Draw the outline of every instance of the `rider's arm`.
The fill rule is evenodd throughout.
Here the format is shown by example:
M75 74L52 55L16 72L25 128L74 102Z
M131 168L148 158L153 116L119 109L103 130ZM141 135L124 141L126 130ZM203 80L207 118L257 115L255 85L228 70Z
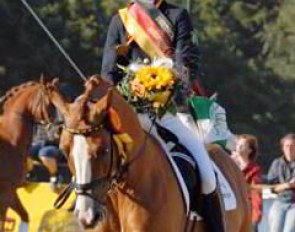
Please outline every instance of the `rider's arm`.
M114 15L112 19L110 24L109 27L105 44L103 53L102 66L101 74L103 78L107 79L112 82L116 82L115 77L116 77L117 67L117 62L118 56L115 49L118 44L120 44L120 32L119 25L120 21L118 15Z
M287 182L285 183L277 184L272 188L273 192L277 193L284 192L286 190L292 189L294 187L292 187L293 185L291 183Z
M290 189L294 187L294 184L291 182L282 182L280 179L280 175L279 170L281 169L280 166L281 165L280 158L277 159L272 162L274 163L272 163L268 173L268 183L272 185L271 188L272 191L276 193L279 193Z
M178 17L177 18L175 28L176 26L175 35L175 59L176 63L184 66L188 68L190 73L191 73L191 76L197 76L199 73L200 54L197 45L193 43L193 27L188 13L187 10L183 9L182 10Z

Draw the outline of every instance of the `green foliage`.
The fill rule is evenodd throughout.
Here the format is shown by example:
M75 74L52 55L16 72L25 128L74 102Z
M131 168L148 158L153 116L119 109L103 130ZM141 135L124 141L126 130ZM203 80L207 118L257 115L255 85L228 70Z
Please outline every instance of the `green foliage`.
M172 3L176 3L182 7L191 6L190 12L195 30L195 37L200 47L202 54L202 68L205 74L204 81L207 87L212 91L218 92L221 105L225 106L228 112L230 126L235 133L252 133L258 136L261 143L261 152L267 155L260 158L266 167L274 156L279 155L278 144L279 137L295 128L295 114L293 108L294 103L295 71L295 7L294 0L281 1L277 0L246 0L166 0ZM0 0L0 93L12 86L30 79L38 78L41 73L51 76L58 76L71 82L82 83L77 74L41 29L19 1ZM127 4L130 0L28 0L49 29L81 69L87 75L99 73L103 46L110 18L121 7Z
M210 90L218 92L220 102L228 110L230 126L235 133L251 133L259 137L261 148L261 153L266 154L260 158L266 168L273 157L280 154L278 143L279 138L286 133L290 132L295 125L294 120L295 116L292 106L295 100L293 90L295 86L294 77L294 57L295 53L294 28L294 17L295 7L294 0L284 1L246 1L226 0L222 1L214 0L202 0L193 2L190 10L199 44L202 52L203 70L205 74L204 81Z
M295 27L294 23L295 19L295 1L289 1L285 1L281 8L276 19L272 24L266 26L265 34L263 35L264 45L264 52L267 59L266 64L271 69L277 74L288 80L289 79L295 80Z
M60 76L69 80L77 81L77 75L49 38L23 6L20 1L12 1L6 0L1 2L1 9L4 13L0 22L1 34L0 45L2 57L0 64L5 67L7 71L5 75L5 85L8 87L30 79L38 78L41 73L51 76ZM81 69L81 70L87 74L99 73L100 64L99 60L102 52L102 46L103 45L105 25L98 23L95 12L95 6L90 0L84 1L81 0L43 1L31 5L41 19L59 42Z

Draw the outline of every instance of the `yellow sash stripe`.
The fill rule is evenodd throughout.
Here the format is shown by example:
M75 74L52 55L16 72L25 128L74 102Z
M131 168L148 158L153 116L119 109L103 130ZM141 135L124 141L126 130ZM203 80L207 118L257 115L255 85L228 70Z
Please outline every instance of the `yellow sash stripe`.
M123 9L119 10L119 14L124 25L126 29L130 36L132 36L141 49L151 58L159 58L166 57L166 56L151 40L146 33L140 26L135 19L128 15L128 8Z

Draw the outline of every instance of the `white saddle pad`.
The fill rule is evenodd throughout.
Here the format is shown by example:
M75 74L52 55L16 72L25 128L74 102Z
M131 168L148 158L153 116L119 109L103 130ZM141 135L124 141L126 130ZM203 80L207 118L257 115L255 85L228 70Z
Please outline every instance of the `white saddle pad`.
M229 183L226 179L223 174L215 163L214 161L211 161L215 172L217 175L218 183L223 200L225 208L226 211L233 210L237 208L237 204L236 197ZM184 196L185 201L186 205L186 209L188 209L189 209L190 200L188 194L188 190L185 184L185 182L177 167L177 166L174 162L174 160L170 157L168 160L174 164L172 166L180 183L181 189ZM191 219L202 220L202 217L198 215L194 212L188 212L188 210L187 211L187 212L191 217Z
M217 165L212 161L212 164L216 173L217 173L218 182L222 197L223 197L225 208L227 211L236 209L237 207L236 197L229 183L222 173Z

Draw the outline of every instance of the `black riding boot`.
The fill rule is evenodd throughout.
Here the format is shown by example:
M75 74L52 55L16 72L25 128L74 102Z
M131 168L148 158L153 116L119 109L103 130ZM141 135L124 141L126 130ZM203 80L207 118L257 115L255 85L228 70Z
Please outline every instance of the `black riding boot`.
M217 191L216 189L215 191L209 194L205 195L204 194L203 210L204 220L207 230L205 231L210 232L226 232L225 228L225 224L223 212L223 207Z

